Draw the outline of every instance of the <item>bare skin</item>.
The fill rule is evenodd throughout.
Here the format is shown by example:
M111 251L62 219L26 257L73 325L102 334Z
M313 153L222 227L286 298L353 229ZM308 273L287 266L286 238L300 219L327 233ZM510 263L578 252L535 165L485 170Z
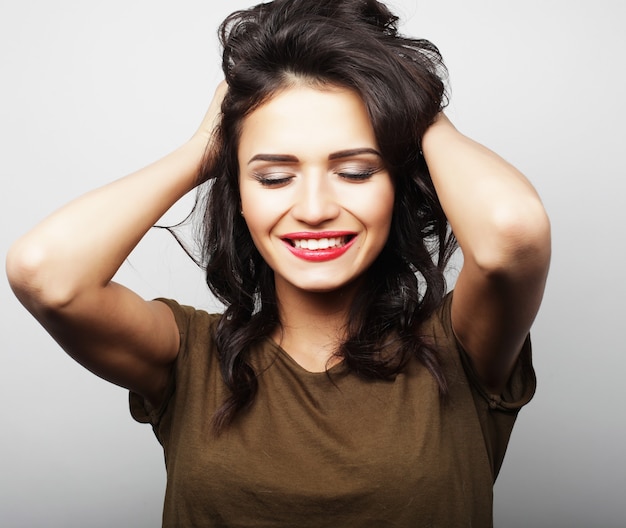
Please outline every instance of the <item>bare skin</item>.
M345 318L352 296L349 289L343 289L332 293L304 294L300 296L290 296L288 302L281 302L280 309L281 327L277 329L272 337L296 362L306 370L312 372L322 372L340 362L340 359L333 355L344 335L344 330L346 322Z
M509 376L541 303L550 261L550 226L546 213L534 188L520 172L494 153L458 132L442 113L437 120L427 131L423 139L423 150L437 193L464 255L464 263L455 287L452 308L452 324L457 337L473 360L475 369L494 393L499 393Z
M144 300L133 292L110 279L142 237L175 202L196 186L196 176L226 89L224 84L219 86L201 127L186 144L162 159L145 168L68 203L14 243L7 256L7 275L17 297L71 356L99 376L142 395L155 406L160 401L171 365L178 354L179 334L172 313L163 303ZM424 136L423 150L442 204L463 249L465 260L454 295L452 316L455 332L473 360L477 371L496 393L503 387L539 307L549 263L550 241L548 218L533 188L520 173L495 154L458 133L443 114ZM278 290L284 333L275 336L302 366L310 370L323 370L343 332L347 305L330 298L338 292L301 292L300 296L282 296ZM296 348L303 341L312 346Z
M100 377L141 394L153 403L159 403L170 366L177 356L179 344L178 331L172 313L163 303L146 301L128 289L110 280L141 238L178 199L195 187L198 169L218 116L226 86L223 82L217 89L213 100L200 127L190 140L175 151L147 167L76 199L54 213L13 244L8 254L6 268L10 284L19 299L69 355Z
M383 163L367 110L358 95L350 90L326 87L322 90L301 84L296 84L282 91L244 120L239 148L240 169L239 182L244 217L256 246L274 273L281 325L273 337L304 368L311 371L322 371L338 359L333 354L344 337L346 318L360 278L379 253L387 240L393 212L394 196L393 182ZM285 236L307 238L307 234L323 237L324 233L351 233L353 242L345 253L337 258L312 262L294 255L289 244L285 244Z

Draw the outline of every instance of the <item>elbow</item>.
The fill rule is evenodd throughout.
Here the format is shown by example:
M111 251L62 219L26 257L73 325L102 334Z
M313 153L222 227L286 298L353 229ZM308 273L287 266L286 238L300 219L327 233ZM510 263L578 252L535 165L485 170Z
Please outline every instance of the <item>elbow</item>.
M23 240L19 240L10 247L6 257L6 273L8 281L13 291L22 304L31 312L51 311L59 310L70 303L72 296L70 286L54 274L54 268L51 264L50 250Z
M550 221L544 208L538 198L525 203L522 207L512 208L502 207L495 210L492 217L491 228L484 238L484 244L480 245L481 251L474 254L475 262L485 275L496 277L514 277L518 275L546 275L548 270L551 256L551 232Z

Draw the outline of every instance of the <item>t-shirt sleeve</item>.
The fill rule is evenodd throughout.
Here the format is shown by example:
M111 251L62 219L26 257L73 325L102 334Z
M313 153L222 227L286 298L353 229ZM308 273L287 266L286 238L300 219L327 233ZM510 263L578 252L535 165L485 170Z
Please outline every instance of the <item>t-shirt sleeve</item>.
M167 408L174 393L176 384L176 365L181 359L181 355L185 355L187 347L186 343L193 314L194 309L186 306L182 306L173 300L160 298L155 299L168 305L174 314L175 320L178 327L180 338L179 350L176 362L171 368L163 399L161 403L158 407L153 407L140 395L131 391L129 397L130 412L132 417L137 421L141 423L150 423L153 427L158 436L158 426L162 416Z
M512 430L519 411L531 400L535 393L537 381L532 363L532 349L530 335L527 336L521 350L509 380L500 394L495 394L489 391L474 370L471 359L454 334L451 322L451 306L453 291L446 298L442 307L442 321L446 334L452 338L466 378L470 386L473 398L492 466L494 481L501 467Z
M536 379L534 370L532 366L530 336L527 336L513 371L504 389L501 394L494 394L488 391L480 381L472 368L471 360L461 348L461 357L471 385L475 404L485 439L487 449L493 462L492 469L494 481L499 473L506 451L511 433L519 411L524 406L532 399L536 388Z

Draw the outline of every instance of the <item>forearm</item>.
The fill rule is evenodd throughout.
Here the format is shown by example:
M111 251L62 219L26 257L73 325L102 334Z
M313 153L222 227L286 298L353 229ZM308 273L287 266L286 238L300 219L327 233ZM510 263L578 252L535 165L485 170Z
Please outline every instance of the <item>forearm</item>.
M427 131L423 139L423 152L440 201L466 258L471 259L480 267L487 269L510 268L511 264L521 262L520 258L526 251L533 252L545 239L547 227L547 217L537 193L528 181L519 171L493 152L458 132L446 117L442 114Z
M67 304L81 292L93 288L105 287L128 255L144 235L175 202L194 187L206 143L199 137L195 137L180 148L147 167L74 200L50 216L16 242L7 256L7 272L12 286L22 302L46 305L53 307Z

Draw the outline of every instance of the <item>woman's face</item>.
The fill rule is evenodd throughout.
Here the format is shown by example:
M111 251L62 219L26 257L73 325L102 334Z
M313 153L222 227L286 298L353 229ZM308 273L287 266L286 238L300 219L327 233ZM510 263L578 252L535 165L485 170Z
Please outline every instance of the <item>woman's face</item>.
M290 288L313 292L326 292L341 288L362 275L380 253L388 237L394 204L394 185L379 153L373 129L363 102L354 92L339 88L320 89L298 85L280 92L244 119L238 154L240 174L239 181L243 215L257 249L274 272L277 290L283 292Z

